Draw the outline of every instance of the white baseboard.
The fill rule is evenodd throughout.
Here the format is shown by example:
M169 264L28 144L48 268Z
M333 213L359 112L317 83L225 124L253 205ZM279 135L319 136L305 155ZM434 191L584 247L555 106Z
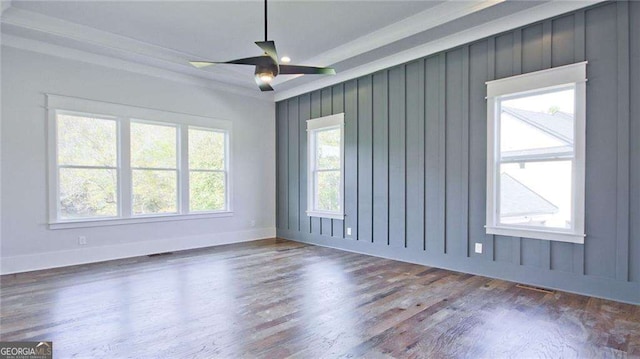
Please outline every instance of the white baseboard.
M0 258L0 272L3 275L75 265L127 258L172 251L176 251L200 248L251 241L268 238L274 238L276 234L276 228L261 228L250 230L174 238L135 242L108 246L99 246L60 251L39 253Z

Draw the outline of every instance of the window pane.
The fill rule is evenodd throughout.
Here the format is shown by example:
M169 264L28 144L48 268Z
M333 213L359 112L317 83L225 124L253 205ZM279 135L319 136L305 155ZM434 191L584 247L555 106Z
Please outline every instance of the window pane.
M341 154L340 147L340 142L341 138L340 134L341 130L338 128L330 130L316 131L316 149L317 169L340 169L340 158Z
M554 91L535 94L511 99L501 100L500 129L500 149L501 161L525 161L530 159L549 158L561 158L568 159L573 157L574 129L574 87Z
M177 184L176 171L138 170L132 170L132 176L133 198L133 214L177 213Z
M533 162L520 164L516 163L504 164L500 165L500 176L499 180L500 192L500 223L531 226L568 229L572 227L572 210L571 206L572 196L572 161L551 161L549 162Z
M176 168L176 127L156 125L132 122L131 125L131 167L160 168Z
M66 219L94 217L118 216L117 191L117 170L113 169L93 169L61 168L59 171L59 182L60 198L59 209L61 218Z
M117 126L116 121L86 117L59 114L56 118L57 122L57 139L58 161L59 165L72 165L116 167L117 161Z
M317 207L316 210L336 212L340 210L340 205L341 201L340 196L340 171L326 171L322 172L316 172L317 185L316 200Z
M190 172L190 211L202 211L225 210L225 177L224 173L216 172Z
M203 130L189 129L189 169L203 169L224 170L225 150L225 133Z

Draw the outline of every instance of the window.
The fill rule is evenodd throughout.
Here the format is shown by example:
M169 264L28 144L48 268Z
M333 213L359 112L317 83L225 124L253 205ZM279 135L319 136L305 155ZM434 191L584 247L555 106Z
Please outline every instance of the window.
M132 121L130 126L131 152L132 207L134 215L143 215L163 213L177 213L178 183L177 156L177 129L175 125L163 125Z
M488 148L487 233L532 238L580 243L584 242L584 202L586 62L488 82Z
M226 137L224 132L215 131L206 129L189 128L189 157L190 207L191 211L215 211L224 210L226 201L226 190L227 184L226 165Z
M230 122L213 119L53 95L47 95L49 113L50 177L50 228L54 229L130 223L227 216L231 214L229 152Z
M308 206L307 215L312 216L339 219L344 219L343 204L343 190L344 186L343 175L344 164L343 160L344 138L343 134L344 128L344 114L337 114L307 121L308 141Z
M95 217L115 217L119 216L118 184L119 172L117 142L118 144L117 123L113 118L60 112L57 117L57 166L59 206L57 208L57 216L62 219L75 219Z

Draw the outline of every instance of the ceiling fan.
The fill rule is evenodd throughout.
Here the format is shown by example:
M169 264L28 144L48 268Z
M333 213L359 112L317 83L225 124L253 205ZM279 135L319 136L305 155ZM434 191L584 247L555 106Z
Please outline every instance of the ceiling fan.
M270 84L273 79L279 74L288 75L302 75L307 74L330 75L335 75L335 69L327 67L317 67L279 64L279 62L274 41L269 41L267 35L267 0L264 0L264 20L265 40L255 42L265 53L260 56L238 59L225 62L189 61L194 67L201 68L217 64L225 64L248 65L255 66L255 81L261 91L274 91Z

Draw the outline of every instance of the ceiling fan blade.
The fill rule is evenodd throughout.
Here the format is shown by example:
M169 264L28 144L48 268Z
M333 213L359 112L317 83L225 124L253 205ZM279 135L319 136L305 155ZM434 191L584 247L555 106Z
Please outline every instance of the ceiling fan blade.
M336 73L333 68L325 67L297 66L299 65L279 65L279 73L284 75L297 74L308 74L329 75L335 75Z
M263 82L257 75L255 78L256 85L257 84L261 91L265 92L266 91L274 91L274 90L270 85L270 84Z
M220 64L228 64L251 65L270 65L272 62L270 56L262 56L252 57L248 58L238 59L225 62L218 62L196 61L190 61L190 64L198 68L202 68L213 65Z
M226 64L230 64L251 65L269 65L272 63L271 59L267 56L259 56L255 57L252 57L234 60L228 61L224 63Z
M256 44L257 45L268 55L277 63L278 63L278 57L274 41L257 41Z
M190 61L189 63L193 66L197 68L202 68L207 67L218 63L214 62L196 61Z

